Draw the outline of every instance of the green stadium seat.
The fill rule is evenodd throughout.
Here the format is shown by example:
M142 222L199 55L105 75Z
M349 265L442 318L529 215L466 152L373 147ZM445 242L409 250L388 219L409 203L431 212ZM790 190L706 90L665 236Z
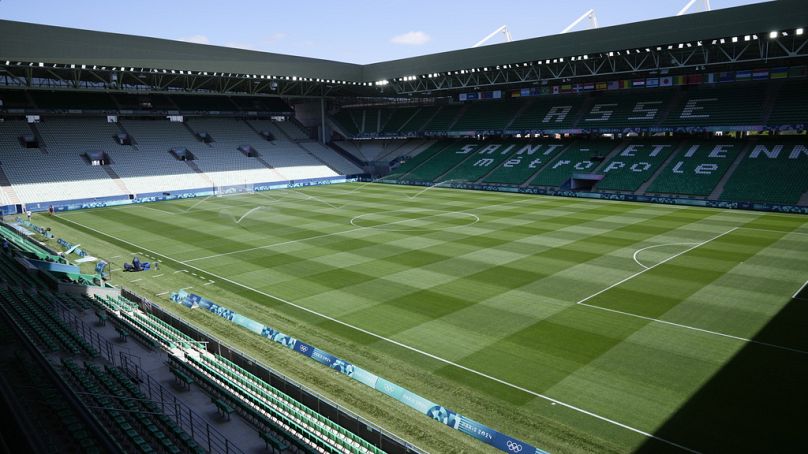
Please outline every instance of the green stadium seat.
M749 152L743 156L742 160L727 182L720 196L721 200L776 203L789 205L796 204L808 189L808 140L805 136L792 137L774 137L760 140L758 143L752 144Z
M604 178L594 187L598 190L627 191L634 192L638 190L642 184L649 180L676 148L678 143L663 139L655 140L651 138L644 141L632 141L623 145L621 149L607 162L598 169L598 173L603 174Z
M734 142L726 141L686 141L673 158L647 189L647 193L681 196L709 196L745 146L745 142Z

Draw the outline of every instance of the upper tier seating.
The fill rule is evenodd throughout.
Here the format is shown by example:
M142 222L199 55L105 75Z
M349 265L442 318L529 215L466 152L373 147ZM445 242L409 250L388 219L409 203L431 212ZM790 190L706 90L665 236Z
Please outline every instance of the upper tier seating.
M808 91L808 82L802 80L800 81L784 83L780 88L772 110L766 123L770 126L776 127L783 125L808 125Z
M691 127L695 125L731 126L748 125L763 125L763 106L766 94L766 85L745 83L747 84L725 87L689 87L680 100L679 104L673 107L663 125L673 127Z
M443 106L426 106L418 109L418 111L398 130L403 133L412 133L422 131L427 123Z
M671 92L667 90L650 89L648 90L633 90L619 93L611 92L600 92L592 94L591 104L578 121L577 127L584 129L591 128L612 128L617 129L654 127L659 123L669 105L671 97Z
M451 129L453 131L466 131L503 130L512 121L519 110L524 105L521 103L499 101L471 102L465 111Z
M391 111L386 114L387 121L384 124L381 132L390 134L399 132L405 125L415 114L420 109L417 107L402 107L404 108L387 109Z
M443 132L449 129L449 128L458 116L460 112L465 106L460 105L447 105L441 107L439 111L423 126L423 131L436 132Z
M574 125L576 116L580 113L580 109L584 98L580 96L567 96L559 97L556 96L552 97L547 97L537 98L527 107L521 112L508 128L509 130L520 131L533 131L569 129Z

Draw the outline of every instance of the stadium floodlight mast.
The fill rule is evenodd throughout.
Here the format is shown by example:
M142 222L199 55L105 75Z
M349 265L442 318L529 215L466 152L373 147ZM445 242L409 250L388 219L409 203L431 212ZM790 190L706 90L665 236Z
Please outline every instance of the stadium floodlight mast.
M500 33L503 33L507 42L512 42L512 37L507 27L507 25L503 25L472 46L473 49L482 45L495 36Z
M590 28L594 29L599 27L596 14L594 9L590 9L583 14L581 16L560 32L560 34L564 34L570 31L581 22L586 19L588 19L590 23Z
M680 16L686 13L698 0L690 0L676 15L676 16ZM711 11L711 7L710 2L709 0L703 0L704 7L704 11Z

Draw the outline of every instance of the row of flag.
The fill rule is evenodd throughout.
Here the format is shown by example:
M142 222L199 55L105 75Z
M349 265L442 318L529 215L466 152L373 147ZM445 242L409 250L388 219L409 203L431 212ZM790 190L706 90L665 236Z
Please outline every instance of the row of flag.
M526 97L553 94L559 94L639 88L650 88L721 83L729 82L795 78L803 78L808 76L808 66L797 66L793 67L784 67L694 74L647 78L615 80L599 82L569 83L559 85L517 89L509 92L510 97ZM461 101L474 98L465 98L461 95Z

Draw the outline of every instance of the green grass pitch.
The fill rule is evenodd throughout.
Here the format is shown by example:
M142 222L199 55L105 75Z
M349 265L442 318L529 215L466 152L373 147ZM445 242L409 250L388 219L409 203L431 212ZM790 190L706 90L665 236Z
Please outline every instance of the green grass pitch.
M465 415L552 452L640 452L793 451L808 442L808 308L808 292L798 293L808 277L808 218L803 216L374 184L340 185L69 212L54 218L38 214L33 222L52 227L55 234L119 265L137 252L144 260L161 260L160 271L125 274L114 268L112 282L129 287L295 379L431 452L493 452L489 447L426 418L387 397L205 313L168 303L166 292L186 288L348 360Z

